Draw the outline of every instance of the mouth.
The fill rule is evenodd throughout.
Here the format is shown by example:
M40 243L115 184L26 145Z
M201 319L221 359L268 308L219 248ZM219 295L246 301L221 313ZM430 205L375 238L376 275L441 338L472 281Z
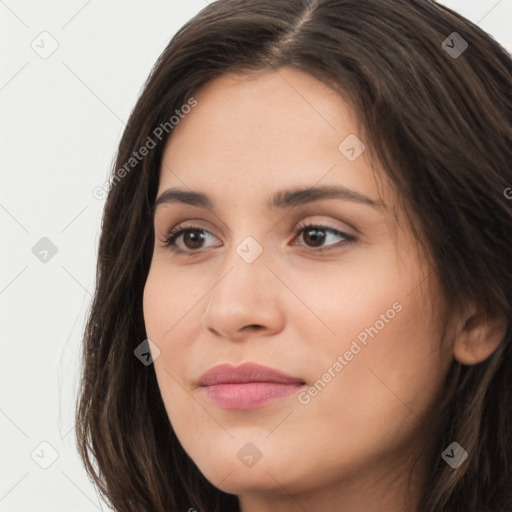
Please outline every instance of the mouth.
M208 400L218 407L225 409L247 410L262 407L278 400L283 399L298 392L306 384L303 379L291 376L274 369L254 363L245 363L237 367L227 364L219 365L211 369L202 376L199 383Z

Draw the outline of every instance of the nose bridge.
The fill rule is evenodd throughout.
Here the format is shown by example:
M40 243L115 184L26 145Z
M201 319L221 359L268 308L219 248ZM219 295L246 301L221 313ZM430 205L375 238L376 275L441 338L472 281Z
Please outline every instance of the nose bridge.
M246 299L254 300L263 295L267 296L268 287L263 286L263 281L271 277L272 275L266 266L268 258L266 252L261 244L252 236L246 236L239 244L234 244L225 260L223 265L222 278L212 291L212 295L226 295L223 300L230 300L240 302Z
M233 246L229 256L225 256L219 278L209 294L208 305L202 319L203 325L209 330L227 337L235 337L244 327L257 325L273 331L279 328L283 318L275 293L277 289L270 282L274 277L266 266L268 259L262 245L253 238L246 237L239 243Z

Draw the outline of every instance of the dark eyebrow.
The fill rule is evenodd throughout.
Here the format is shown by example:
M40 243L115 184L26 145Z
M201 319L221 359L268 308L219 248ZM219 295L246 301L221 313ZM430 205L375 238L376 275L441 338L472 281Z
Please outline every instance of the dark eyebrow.
M360 193L342 186L331 185L329 186L303 188L281 191L275 194L267 203L268 208L272 210L292 207L323 199L336 199L352 201L368 205L375 208L379 208L384 206L383 202L372 199Z
M358 202L376 208L384 207L384 203L370 198L355 191L344 187L331 185L332 186L301 188L297 189L280 191L273 195L266 204L270 210L283 209L309 203L323 199L338 199ZM207 195L200 192L184 190L176 188L171 188L164 191L156 200L151 209L152 216L159 205L163 204L182 203L206 209L215 210L215 205L212 199Z

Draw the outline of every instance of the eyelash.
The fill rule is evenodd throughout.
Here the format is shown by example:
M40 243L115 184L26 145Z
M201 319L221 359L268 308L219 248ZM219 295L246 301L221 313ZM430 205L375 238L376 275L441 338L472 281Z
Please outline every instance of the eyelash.
M198 226L184 226L181 223L164 235L163 239L159 239L162 243L162 247L166 247L177 254L192 256L198 253L201 249L185 251L177 248L175 244L176 239L183 234L191 231L208 232L208 231ZM356 241L356 237L330 227L317 224L308 224L301 227L296 230L296 238L309 229L317 229L331 233L344 238L345 239L342 245L350 244ZM332 244L328 246L319 248L309 247L312 252L320 252L332 250L337 244Z

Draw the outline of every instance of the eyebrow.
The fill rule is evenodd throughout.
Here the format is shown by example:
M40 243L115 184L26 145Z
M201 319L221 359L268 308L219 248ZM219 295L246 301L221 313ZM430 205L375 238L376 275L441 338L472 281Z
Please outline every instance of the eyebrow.
M337 199L356 202L370 206L377 209L385 206L383 202L372 199L356 191L340 186L331 185L331 186L300 188L289 190L280 191L274 194L267 202L267 207L271 210L283 209L305 204L324 199ZM152 216L158 207L163 204L181 203L215 211L215 203L207 194L200 192L171 188L164 191L156 200L151 209Z

